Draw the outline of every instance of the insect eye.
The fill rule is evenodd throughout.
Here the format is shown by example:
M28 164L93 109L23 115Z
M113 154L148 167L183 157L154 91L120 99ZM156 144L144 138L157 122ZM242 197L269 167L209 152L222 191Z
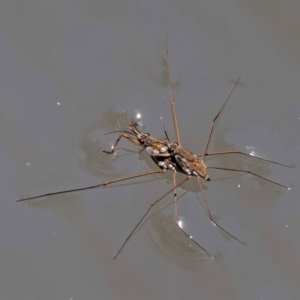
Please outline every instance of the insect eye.
M150 134L149 133L145 133L146 136L150 136Z

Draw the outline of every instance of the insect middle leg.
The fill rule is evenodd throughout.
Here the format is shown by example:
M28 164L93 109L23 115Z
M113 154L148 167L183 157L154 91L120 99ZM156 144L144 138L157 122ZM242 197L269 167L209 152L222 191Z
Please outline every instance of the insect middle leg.
M207 140L202 156L202 160L203 159L207 152L210 142L211 137L215 126L218 119L220 115L224 109L230 98L233 92L238 84L240 80L241 76L240 76L231 90L226 98L219 111L213 120L211 124L211 126Z

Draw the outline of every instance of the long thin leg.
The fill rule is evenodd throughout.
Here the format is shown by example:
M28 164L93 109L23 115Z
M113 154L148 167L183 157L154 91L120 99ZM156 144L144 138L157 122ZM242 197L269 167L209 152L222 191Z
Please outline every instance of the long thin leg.
M270 160L256 156L254 156L250 154L237 150L233 150L231 151L226 151L210 153L206 153L205 156L219 155L230 154L240 154L255 158L266 161L272 163L280 165L286 167L291 168L291 166L286 165L279 163L275 161ZM196 155L202 157L202 153L201 155Z
M178 222L178 212L177 197L177 191L175 187L176 187L176 172L177 174L176 170L174 171L173 172L173 179L174 195L174 213L176 225Z
M189 179L190 179L190 176L187 177L174 187L173 187L165 193L160 197L150 204L149 208L147 210L135 226L126 239L115 256L114 257L115 260L117 257L125 246L134 233L138 227L142 222L145 218L153 206L156 204L173 191L179 186Z
M167 133L163 120L163 119L160 115L160 117L164 131L166 138L168 142L171 142Z
M173 185L175 189L174 190L174 195L175 213L175 222L177 226L185 235L191 239L192 239L192 241L212 258L214 259L214 257L202 246L197 242L179 225L178 218L178 209L177 200L176 185L176 171L174 171L173 174Z
M232 171L236 171L240 172L247 173L251 174L257 177L272 183L289 189L289 187L276 182L268 179L264 177L252 172L248 170L244 170L231 168L215 167L207 166L207 168L214 169L225 170Z
M25 201L35 199L44 197L49 196L61 194L86 190L108 185L114 183L131 179L144 176L160 173L164 173L167 171L163 169L158 169L160 170L151 171L143 173L133 175L124 177L110 181L106 182L96 185L80 188L75 189L67 190L56 192L49 193L37 196L25 198L17 200L17 202Z
M168 42L168 34L166 33L165 43L166 51L166 56L165 56L167 67L167 71L169 87L169 93L171 109L173 118L176 136L177 141L180 147L181 145L180 133L179 130L177 116L176 112L174 99L172 87L172 83L170 65L169 61Z
M191 178L191 176L188 176L180 182L174 186L160 197L157 199L152 203L136 225L135 226L126 239L117 253L114 258L115 259L116 259L127 243L135 232L136 230L145 218L150 211L152 207L164 198L182 184ZM194 240L176 223L181 230L197 245L211 257L213 257L210 253Z
M230 233L221 226L214 220L210 211L210 210L205 194L202 186L201 181L199 177L197 177L197 180L199 184L200 189L204 202L205 209L208 216L210 220L213 224L213 225L218 227L219 228L228 235L237 241L244 245L246 245L246 244Z
M212 255L203 247L197 242L185 231L184 230L184 229L180 227L178 223L176 223L177 227L189 238L193 241L194 245L195 244L201 249L205 252L213 259L214 259L214 256Z
M240 80L241 76L240 76L231 90L224 102L219 111L213 120L213 122L212 122L209 134L204 151L203 150L202 159L206 154L210 141L214 127L218 118L229 100L233 92L238 84Z
M140 142L137 140L125 134L123 134L119 136L113 146L110 151L103 150L102 152L110 154L114 153L116 147L122 137L125 138L134 144L137 145L141 146Z

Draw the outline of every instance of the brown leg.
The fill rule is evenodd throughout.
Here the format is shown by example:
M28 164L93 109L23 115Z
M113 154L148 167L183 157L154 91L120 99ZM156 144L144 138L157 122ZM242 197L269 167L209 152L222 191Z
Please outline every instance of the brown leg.
M208 166L207 168L214 169L225 170L232 171L236 171L246 173L252 174L252 175L267 181L280 186L283 187L290 189L289 188L289 187L276 182L270 180L264 177L250 171L246 170L237 169L231 168L212 167Z
M211 214L209 206L203 189L202 186L201 181L199 177L197 177L197 181L198 181L201 193L203 197L204 202L204 206L207 214L210 220L213 224L213 225L218 227L219 228L228 235L237 241L244 245L246 245L246 244L234 236L218 224L213 218Z
M195 244L201 249L205 252L206 252L208 256L210 256L213 260L214 258L214 256L212 255L203 247L191 237L188 233L184 231L184 229L180 227L178 223L176 223L177 227L189 238L193 241L194 245Z
M192 240L194 244L195 244L201 249L205 252L212 258L214 259L214 257L202 246L197 242L181 227L178 222L178 213L177 198L176 189L174 189L174 195L175 213L175 222L177 226L186 236ZM174 171L173 174L173 184L175 188L176 186L176 171Z
M174 186L160 197L157 199L152 203L136 225L135 226L126 239L117 253L114 258L115 259L116 259L127 243L135 232L136 230L145 218L150 211L152 207L164 198L182 184L191 178L191 176L188 176L180 182ZM176 223L177 225L184 233L186 235L197 245L210 256L213 257L213 256L194 240Z
M178 223L178 212L177 197L176 182L176 171L177 170L173 171L173 179L174 195L174 211L175 221L177 225Z
M165 173L166 170L162 170L160 169L158 170L152 171L128 176L110 181L100 184L86 187L68 190L61 191L57 192L49 193L37 196L26 198L20 199L16 201L18 202L25 201L35 199L44 197L49 196L61 194L86 190L95 188L108 185L114 183L131 179L144 176L149 175L160 173Z
M289 166L270 160L266 159L256 156L254 156L250 154L243 152L242 152L238 150L234 150L230 151L225 151L221 152L207 153L204 155L209 156L216 155L233 154L240 154L245 155L251 157L252 157L265 161L276 164L286 167L291 168L291 166ZM196 155L198 156L202 156L202 154L200 155Z
M137 145L141 146L140 142L138 140L131 137L125 134L123 134L119 136L113 146L111 150L109 151L107 151L103 150L102 152L110 154L114 153L115 149L115 148L119 142L122 137L125 138L134 144Z
M169 61L168 44L168 34L166 33L165 43L166 51L165 57L167 66L167 71L169 87L169 92L170 102L173 119L175 129L176 137L178 144L181 146L180 132L179 131L177 116L176 112L174 99L172 87L172 83L170 65Z
M224 102L219 111L213 120L211 126L209 134L204 151L203 150L202 159L206 154L210 141L214 127L218 118L229 100L233 92L238 84L240 80L241 76L240 76L231 90Z

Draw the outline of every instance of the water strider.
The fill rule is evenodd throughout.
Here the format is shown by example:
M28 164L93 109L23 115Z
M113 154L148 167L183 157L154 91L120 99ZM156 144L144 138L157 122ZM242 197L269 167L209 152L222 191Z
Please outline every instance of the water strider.
M240 151L227 151L211 153L207 152L215 125L220 115L241 78L237 80L214 119L213 119L204 150L201 155L196 155L182 146L181 141L173 94L172 83L169 59L167 36L166 37L166 48L165 56L167 68L170 102L177 142L171 142L168 137L164 141L157 139L146 133L141 133L138 129L138 124L134 119L126 114L130 122L128 126L130 131L114 131L109 133L122 133L117 139L110 151L102 151L108 154L113 154L121 138L126 139L135 145L143 147L142 150L146 149L148 153L160 169L124 177L96 185L80 188L50 193L18 200L18 202L54 195L85 190L108 185L114 183L127 180L149 175L163 173L170 169L173 173L173 187L157 199L153 201L139 221L128 236L117 253L114 258L118 256L122 250L151 209L155 205L173 191L174 195L175 217L175 222L178 227L186 235L199 247L211 257L214 258L208 251L184 231L178 220L178 213L176 189L191 178L196 177L203 198L205 210L211 222L231 237L243 244L245 244L218 224L213 218L203 190L200 178L210 181L210 177L208 173L208 169L216 169L247 173L282 187L289 188L279 183L270 180L248 170L210 166L206 166L204 162L204 157L213 155L239 154L252 157L280 165L286 167L290 167L280 163L251 155ZM176 184L176 173L178 171L188 176Z

